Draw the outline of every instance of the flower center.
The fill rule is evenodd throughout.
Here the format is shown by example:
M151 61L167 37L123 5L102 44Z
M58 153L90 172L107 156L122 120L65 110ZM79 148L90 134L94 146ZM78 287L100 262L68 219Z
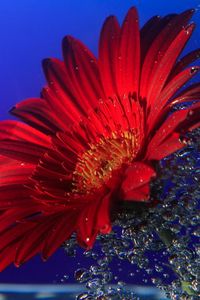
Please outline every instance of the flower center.
M77 164L73 175L73 183L74 187L73 192L80 193L89 193L99 188L107 182L111 177L113 171L119 169L125 163L129 163L135 158L137 154L139 149L139 145L137 136L136 132L132 131L126 131L122 133L117 133L113 132L111 137L105 138L106 137L101 138L97 144L89 144L90 148L81 155L79 156Z

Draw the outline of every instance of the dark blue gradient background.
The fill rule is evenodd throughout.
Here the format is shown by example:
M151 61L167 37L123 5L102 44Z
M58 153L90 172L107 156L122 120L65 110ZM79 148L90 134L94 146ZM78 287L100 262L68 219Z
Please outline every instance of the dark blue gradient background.
M180 12L189 8L196 8L197 11L193 19L197 24L197 28L187 49L194 49L200 46L200 21L198 21L200 16L200 0L136 0L134 1L128 0L32 0L0 0L0 119L5 119L9 117L8 111L15 103L26 98L33 97L38 97L41 89L45 82L41 67L41 59L49 57L56 57L61 58L61 40L67 33L81 39L96 55L98 47L98 38L101 27L104 20L108 15L115 14L121 22L129 7L134 5L138 7L140 16L140 24L143 24L147 19L156 14L163 15L173 12ZM44 264L38 255L19 269L11 266L0 274L0 283L8 282L27 283L46 283L59 282L63 275L74 268L76 259L67 258L61 249Z

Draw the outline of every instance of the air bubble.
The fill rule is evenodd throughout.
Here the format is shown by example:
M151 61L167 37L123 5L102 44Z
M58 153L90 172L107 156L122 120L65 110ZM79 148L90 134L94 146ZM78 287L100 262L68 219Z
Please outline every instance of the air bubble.
M87 269L83 268L78 269L76 270L74 275L75 279L81 283L86 281L91 278L91 274L90 273Z

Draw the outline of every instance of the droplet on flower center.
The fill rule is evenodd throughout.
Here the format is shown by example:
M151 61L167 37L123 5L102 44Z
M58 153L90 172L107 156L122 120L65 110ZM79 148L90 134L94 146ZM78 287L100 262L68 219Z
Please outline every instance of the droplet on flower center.
M139 149L138 136L135 131L126 131L122 133L117 133L113 132L111 137L105 138L106 137L101 138L97 144L91 144L89 149L79 156L75 171L74 172L73 182L74 186L73 192L82 193L88 193L93 191L99 188L105 184L111 177L114 170L120 169L123 164L131 163L136 156Z

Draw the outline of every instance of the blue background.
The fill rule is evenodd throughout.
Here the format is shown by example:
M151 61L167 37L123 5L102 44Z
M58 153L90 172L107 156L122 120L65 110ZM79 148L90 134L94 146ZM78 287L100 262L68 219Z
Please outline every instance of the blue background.
M200 35L200 0L139 0L135 1L125 0L29 0L0 0L0 119L10 118L8 110L17 102L30 97L38 97L41 89L45 82L40 63L43 58L50 57L56 57L61 58L61 40L67 33L80 39L97 55L98 36L104 19L111 14L115 14L121 22L129 7L134 5L138 7L141 25L154 14L164 15L174 12L180 12L189 8L196 8L197 10L193 19L197 24L197 28L187 49L193 49L198 47ZM69 269L73 270L77 259L67 258L62 250L59 251L44 264L39 257L36 257L19 269L11 266L0 274L0 282L36 283L53 283L60 282L62 277Z

